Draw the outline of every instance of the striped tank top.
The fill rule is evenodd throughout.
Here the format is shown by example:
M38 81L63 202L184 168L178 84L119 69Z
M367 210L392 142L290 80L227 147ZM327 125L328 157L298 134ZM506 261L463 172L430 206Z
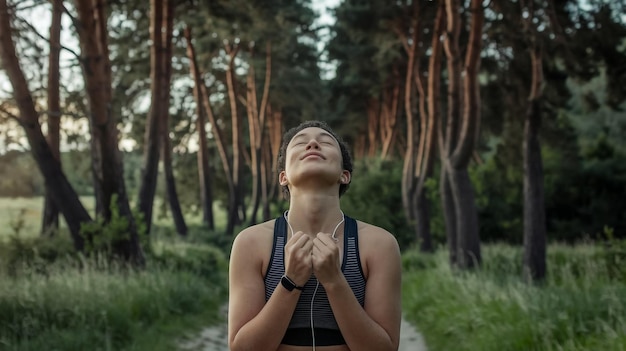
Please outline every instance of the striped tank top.
M313 317L313 327L316 332L316 346L345 344L339 332L339 328L335 319L324 288L321 283L315 292L317 280L313 275L304 286L282 343L294 345L312 345L308 340L295 340L304 337L311 338L311 302L314 296L312 311ZM365 289L366 283L361 264L358 245L358 236L357 221L345 215L342 271L360 305L364 307ZM285 271L284 262L284 249L288 233L285 217L281 216L276 219L274 229L273 249L264 281L265 285L265 297L266 303L273 293ZM332 336L333 332L339 335L339 341ZM325 343L323 335L330 334ZM298 330L303 333L291 333ZM303 335L295 337L289 335Z

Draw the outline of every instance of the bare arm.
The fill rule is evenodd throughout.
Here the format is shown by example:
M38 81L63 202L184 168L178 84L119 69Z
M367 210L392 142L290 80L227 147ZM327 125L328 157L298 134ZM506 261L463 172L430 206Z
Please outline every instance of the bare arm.
M377 227L367 226L367 233L360 234L360 242L361 254L365 256L369 273L366 285L365 302L363 309L359 304L343 274L330 274L326 276L323 285L326 291L335 317L348 347L352 350L362 350L389 351L398 349L399 341L401 313L401 271L400 252L395 238L387 232ZM366 240L374 240L368 244Z
M229 312L228 319L229 349L233 351L246 350L273 351L277 350L284 335L300 295L300 291L296 289L289 291L279 284L268 301L265 303L265 287L263 277L263 253L259 251L268 246L259 241L264 239L262 235L258 235L253 227L238 235L233 244L230 261L229 274ZM288 247L300 245L304 251L307 245L308 237L294 235L285 249L286 267L292 266L294 279L303 285L301 268L294 264L288 265L290 251L293 256L300 255L298 250L289 250ZM305 261L304 257L297 256L300 260ZM310 271L310 260L306 267ZM294 258L290 258L295 262L299 262Z

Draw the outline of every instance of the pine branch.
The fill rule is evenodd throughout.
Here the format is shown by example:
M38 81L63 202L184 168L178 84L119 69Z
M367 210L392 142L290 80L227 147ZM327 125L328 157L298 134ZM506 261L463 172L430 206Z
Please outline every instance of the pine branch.
M35 35L46 42L47 43L49 43L49 38L47 38L40 33L39 32L31 23L29 23L23 19L19 18L18 19L21 23L26 25L29 29L30 28ZM61 49L65 50L72 54L76 59L80 59L80 55L71 49L65 46L61 45Z

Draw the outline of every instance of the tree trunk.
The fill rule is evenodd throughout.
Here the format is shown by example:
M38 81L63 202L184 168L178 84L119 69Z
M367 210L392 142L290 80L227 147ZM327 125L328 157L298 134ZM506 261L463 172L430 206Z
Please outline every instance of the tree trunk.
M90 120L94 176L95 180L96 206L100 214L106 222L110 221L112 215L111 204L112 199L116 199L116 206L121 216L129 220L128 237L117 240L113 243L113 250L115 254L126 260L135 264L143 264L144 260L139 241L136 225L129 204L123 177L123 166L122 157L118 145L118 134L116 117L111 113L112 101L111 67L109 57L105 5L105 0L82 1L76 0L75 4L78 15L77 28L81 50L81 60L90 109Z
M457 266L458 235L462 235L457 231L457 216L452 195L449 165L449 158L456 145L456 140L460 110L461 100L460 95L460 57L459 50L460 18L458 0L445 0L446 12L446 34L444 45L447 62L447 73L448 77L447 82L447 113L445 124L444 138L442 141L443 148L440 153L442 167L441 182L442 209L444 210L445 226L450 252L450 263Z
M381 137L382 143L381 158L385 159L389 157L391 148L395 140L397 116L397 111L399 102L400 90L400 84L396 78L397 74L394 73L393 78L388 88L383 91L382 108L380 122Z
M60 83L59 63L59 59L61 47L60 42L61 22L63 11L63 0L52 0L52 17L50 29L50 51L48 71L48 90L47 102L48 100L47 141L55 158L61 165L60 152L60 120L61 116L59 87ZM50 190L46 189L45 194L41 233L42 236L53 235L59 230L59 211L50 194Z
M278 176L277 170L278 166L278 153L281 145L283 129L282 112L279 108L275 110L272 106L268 104L268 123L267 128L269 139L271 153L269 158L271 159L271 165L268 179L269 181L270 190L268 191L270 199L277 199L279 195ZM269 213L269 207L268 209L268 215Z
M367 105L368 125L368 157L374 158L378 149L378 138L380 122L380 104L378 99L373 97L369 97Z
M475 202L475 198L471 182L467 168L457 169L450 166L449 176L456 216L457 244L457 266L462 269L473 268L481 263L481 259L480 242L478 234L478 217Z
M534 281L542 281L546 275L546 227L543 182L543 170L539 137L539 132L541 121L541 115L538 98L530 101L526 117L524 133L524 258L523 262L526 279Z
M441 37L445 28L445 4L440 1L435 20L431 48L432 53L429 60L428 77L428 114L426 110L425 91L419 73L415 74L415 78L420 98L419 106L421 119L420 136L420 144L418 150L416 165L416 172L417 182L413 201L416 208L416 218L421 217L423 221L430 221L428 208L430 204L425 192L425 181L431 177L434 166L435 153L437 145L437 135L441 111L440 104L440 88L442 49ZM422 252L433 252L432 237L430 229L430 223L418 223L416 228L418 240L421 244L420 248Z
M271 164L272 164L271 143L268 135L263 139L263 146L261 150L261 202L263 222L269 220L271 215L270 210L270 188L271 190L270 182L276 180L270 176L274 173L272 173ZM268 115L268 128L269 126L269 119L272 117Z
M448 169L450 168L445 160L442 162L440 178L440 189L443 213L449 252L449 259L451 266L456 267L458 264L458 240L459 236L457 232L457 219L452 192Z
M415 95L413 74L419 69L419 59L417 64L415 58L418 53L418 42L420 29L418 25L419 7L417 2L412 3L413 10L409 32L411 36L406 35L402 29L398 30L401 40L404 44L405 50L407 54L407 69L405 77L404 100L404 105L406 120L406 133L407 143L404 155L402 175L402 202L403 208L406 218L410 221L416 221L412 208L412 202L417 182L416 173L416 160L418 139L415 126L416 118L413 108L412 98ZM419 116L423 118L426 116Z
M529 15L524 21L525 31L530 37L530 46L529 50L532 66L532 78L525 121L523 153L524 171L524 254L523 259L524 275L527 281L541 281L545 279L546 273L546 221L545 217L543 168L539 135L541 124L541 101L543 80L542 54L537 42L535 24L531 21L534 17L533 4L529 3L527 8Z
M457 0L447 0L447 23L449 33L454 33L446 46L450 67L453 71L451 74L449 90L451 92L449 108L454 111L454 115L449 115L447 141L446 149L449 161L448 165L449 179L453 196L458 238L457 245L457 264L459 268L466 269L480 264L481 259L477 211L475 206L473 189L467 168L472 155L478 134L480 113L480 104L479 87L477 79L482 39L482 31L484 19L484 11L481 0L472 0L470 5L471 21L468 48L466 53L463 86L463 100L453 101L461 97L460 76L451 78L460 72L459 65L454 62L460 62L460 56L458 52L458 34L460 26L459 6ZM458 123L451 119L460 115L457 109L462 107L461 127L457 134Z
M257 223L257 214L261 196L261 179L260 175L261 169L261 148L263 144L266 114L266 108L269 97L269 91L271 75L271 42L266 43L266 62L265 77L261 102L261 106L258 108L256 91L255 72L252 64L249 69L247 83L247 98L248 116L250 139L250 145L252 180L252 210L249 222L252 225Z
M144 150L138 201L138 208L143 217L148 235L151 229L153 207L158 175L162 136L165 126L162 119L165 105L161 97L165 62L162 36L164 13L164 2L160 0L150 0L150 37L152 42L150 56L151 106L147 117L144 141Z
M231 140L232 156L232 177L234 192L230 194L227 221L227 225L226 234L230 236L234 235L234 226L240 224L241 217L240 212L242 203L241 164L242 159L241 148L241 129L240 117L238 113L235 82L235 71L234 64L235 58L239 49L239 45L232 46L226 42L225 49L228 56L228 67L226 71L226 82L230 106L231 118L231 128L232 136Z
M171 144L169 138L165 134L163 141L163 160L164 172L167 200L169 204L176 230L179 236L186 237L188 233L188 228L185 221L180 204L176 188L176 184L172 165L171 150ZM214 229L211 225L209 228Z
M28 89L27 82L16 55L14 43L11 36L12 30L10 26L12 22L10 13L5 0L0 0L0 59L3 68L13 88L13 95L20 113L20 117L18 121L23 128L30 146L32 154L43 177L51 198L61 211L69 228L75 249L83 252L85 241L80 232L81 224L92 220L86 209L82 204L77 194L62 171L60 164L55 158L53 153L41 130L32 95Z
M213 229L214 227L214 221L212 209L212 199L211 172L209 162L208 151L209 151L206 133L204 113L200 102L202 98L197 91L198 89L197 83L194 87L194 94L198 102L196 105L196 127L198 132L199 148L197 155L198 174L200 190L200 199L202 206L203 222L208 228Z
M230 202L233 202L235 190L231 169L231 162L226 150L226 142L221 129L214 116L210 102L210 96L204 83L201 78L201 74L198 69L197 61L194 47L192 43L191 34L191 28L187 27L184 33L187 45L187 54L190 61L190 71L194 84L194 94L198 107L204 107L204 111L207 115L210 123L212 127L211 131L214 136L227 183L229 196L229 208L234 205ZM204 122L199 126L200 140L206 140L206 132L200 131L204 129ZM201 181L209 181L205 176L210 173L207 162L207 168L200 176ZM199 108L197 111L198 119L203 119L203 113ZM204 141L205 146L201 147L205 153L209 145ZM209 188L210 184L206 183L205 189ZM203 165L205 161L199 160ZM206 207L210 204L205 203ZM204 157L199 154L198 157Z
M418 235L418 240L421 252L433 252L434 250L430 227L430 211L429 209L430 205L427 199L425 192L413 194L417 197L415 200L415 214L416 228Z
M172 54L173 22L175 14L175 5L173 0L166 0L164 3L163 21L162 28L165 28L161 36L163 52L162 59L162 63L163 71L161 75L162 80L160 94L162 106L160 119L162 122L162 126L160 135L162 150L161 148L165 180L166 191L170 209L177 233L181 236L186 236L188 231L182 211L177 191L172 162L172 149L169 137L169 116L172 64L171 66ZM212 208L210 214L212 222Z

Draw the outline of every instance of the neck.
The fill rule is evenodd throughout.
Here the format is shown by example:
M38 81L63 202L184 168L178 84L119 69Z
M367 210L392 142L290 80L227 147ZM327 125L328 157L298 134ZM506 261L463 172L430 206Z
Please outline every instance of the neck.
M302 231L309 235L314 236L320 232L331 234L343 218L343 214L340 208L339 200L338 196L331 196L312 194L302 194L296 195L292 194L290 200L290 205L287 218L289 223L295 232ZM336 233L342 233L338 229Z

